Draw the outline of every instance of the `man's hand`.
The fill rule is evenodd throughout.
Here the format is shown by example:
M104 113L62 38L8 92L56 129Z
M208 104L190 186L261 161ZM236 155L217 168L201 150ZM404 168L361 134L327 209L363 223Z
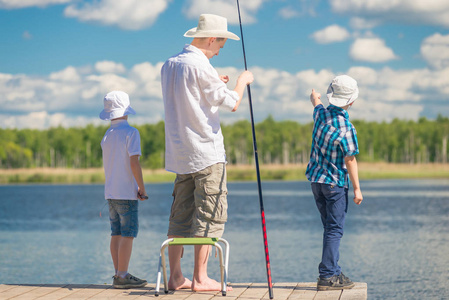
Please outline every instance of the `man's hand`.
M225 83L229 82L229 76L227 75L221 75L219 76L220 80L221 80Z
M312 93L310 94L310 98L311 102L314 107L318 105L323 104L321 101L321 94L317 92L313 89L312 88Z
M239 76L237 80L237 84L241 84L245 86L252 83L254 80L253 74L249 71L246 71L242 72L240 76Z
M238 93L239 97L239 100L237 101L235 106L232 111L235 112L239 106L241 102L245 89L248 85L254 81L254 79L253 74L249 71L245 71L240 74L240 75L237 80L237 83L235 89L234 87L234 91Z

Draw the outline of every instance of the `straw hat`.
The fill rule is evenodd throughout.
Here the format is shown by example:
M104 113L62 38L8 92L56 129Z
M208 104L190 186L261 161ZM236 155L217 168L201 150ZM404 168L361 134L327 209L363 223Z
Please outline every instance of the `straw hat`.
M124 92L120 91L112 91L105 95L104 100L104 108L99 115L100 119L105 120L110 120L131 114L137 114L134 110L130 105L129 95Z
M329 86L327 92L327 96L330 104L340 107L343 107L352 103L357 99L359 92L356 80L349 76L345 75L341 75L334 78Z
M227 38L235 40L241 40L238 36L231 32L227 31L227 19L223 17L217 15L209 14L201 14L199 18L198 26L187 31L184 35L186 37L200 38L204 37L208 37Z

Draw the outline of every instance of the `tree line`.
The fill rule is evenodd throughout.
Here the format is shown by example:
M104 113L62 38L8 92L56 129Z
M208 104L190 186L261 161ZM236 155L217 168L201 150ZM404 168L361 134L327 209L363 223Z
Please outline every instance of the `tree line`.
M25 129L0 129L0 169L37 167L88 168L102 166L102 156L100 142L108 126L88 125L84 127L66 128L62 127L50 128L45 130ZM357 131L360 153L357 157L358 161L398 163L448 163L449 117L438 116L434 121L422 117L417 121L394 120L388 123L369 122L361 120L352 121ZM309 160L313 123L301 124L294 121L275 121L271 116L255 125L260 164L305 164ZM232 164L253 164L253 147L251 125L246 119L231 124L222 126L228 162ZM141 162L144 168L164 168L164 154L165 148L164 121L154 124L147 124L134 126L140 131L142 152Z

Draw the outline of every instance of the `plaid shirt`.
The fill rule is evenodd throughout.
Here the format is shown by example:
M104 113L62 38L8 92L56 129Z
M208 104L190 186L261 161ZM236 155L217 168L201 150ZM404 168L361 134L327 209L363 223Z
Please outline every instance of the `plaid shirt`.
M359 153L356 131L354 127L349 121L349 116L346 110L330 104L327 109L322 105L317 105L314 110L313 114L314 122L310 160L307 167L306 174L307 179L312 182L331 184L335 184L341 187L348 187L348 173L344 159L347 156L352 156Z

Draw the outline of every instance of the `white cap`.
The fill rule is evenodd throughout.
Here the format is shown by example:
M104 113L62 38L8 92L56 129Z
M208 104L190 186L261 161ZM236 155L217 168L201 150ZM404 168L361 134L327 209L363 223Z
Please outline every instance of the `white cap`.
M329 86L327 92L327 96L330 104L340 107L343 107L350 104L356 100L358 96L359 92L356 80L351 77L347 75L341 75L334 78Z
M105 95L104 100L104 108L99 115L100 119L105 120L110 120L131 114L137 114L134 110L130 105L129 97L127 93L120 91L112 91Z

